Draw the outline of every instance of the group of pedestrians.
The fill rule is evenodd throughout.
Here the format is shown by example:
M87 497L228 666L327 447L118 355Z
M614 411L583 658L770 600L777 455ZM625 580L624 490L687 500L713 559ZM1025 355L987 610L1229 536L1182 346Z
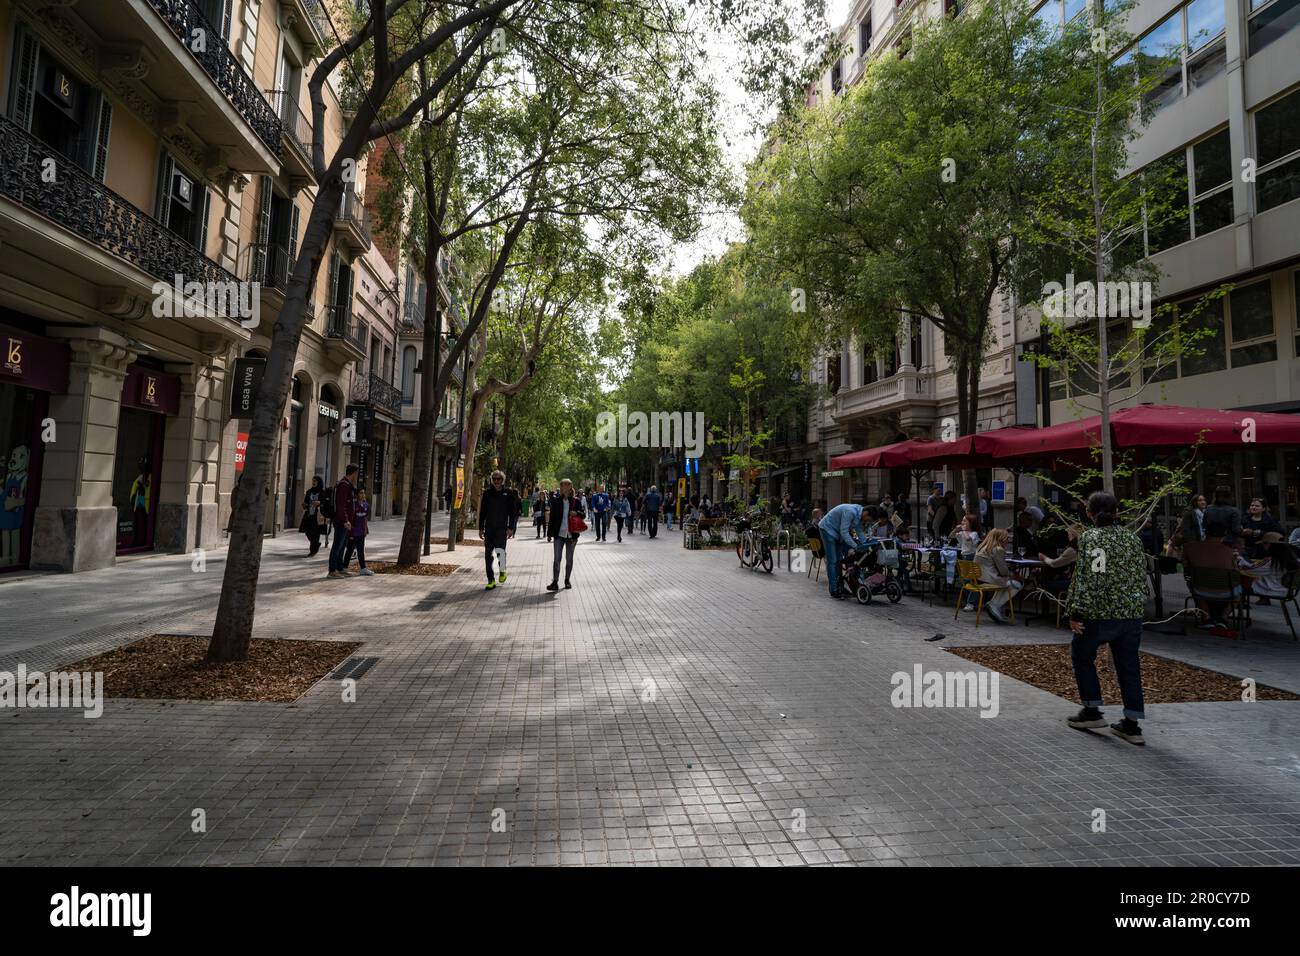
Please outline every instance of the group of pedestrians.
M306 534L311 544L309 556L319 551L321 535L333 532L327 577L336 579L355 575L350 569L352 557L356 555L358 562L357 576L371 576L374 572L367 567L365 555L365 539L368 533L370 507L366 490L358 487L358 465L350 464L346 467L344 476L330 493L326 491L319 476L314 477L312 486L305 496L303 504L304 511L299 530Z

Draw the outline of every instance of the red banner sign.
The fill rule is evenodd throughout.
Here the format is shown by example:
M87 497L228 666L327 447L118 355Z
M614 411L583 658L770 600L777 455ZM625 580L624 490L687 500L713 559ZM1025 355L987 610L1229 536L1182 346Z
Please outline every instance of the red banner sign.
M239 432L237 435L234 457L235 469L236 473L243 473L248 444L248 432Z

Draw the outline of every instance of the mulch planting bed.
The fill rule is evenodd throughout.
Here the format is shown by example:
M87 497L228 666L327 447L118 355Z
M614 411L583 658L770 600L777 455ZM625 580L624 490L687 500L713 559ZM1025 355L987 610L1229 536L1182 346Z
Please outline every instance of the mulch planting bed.
M59 669L64 671L103 672L105 697L183 700L223 700L285 703L294 701L360 647L360 643L283 639L252 639L246 662L210 663L204 661L210 638L175 635L155 635Z
M367 567L377 575L384 574L389 574L423 576L445 576L456 572L460 566L453 564L422 563L411 566L399 567L395 562L381 561L369 561Z
M945 648L950 652L1071 701L1076 701L1078 694L1070 657L1069 644ZM1171 703L1225 701L1241 701L1243 691L1240 678L1141 652L1139 653L1145 703ZM1121 698L1108 647L1103 646L1097 654L1097 666L1104 699L1109 705L1120 705ZM1255 696L1259 700L1300 700L1300 695L1257 683Z

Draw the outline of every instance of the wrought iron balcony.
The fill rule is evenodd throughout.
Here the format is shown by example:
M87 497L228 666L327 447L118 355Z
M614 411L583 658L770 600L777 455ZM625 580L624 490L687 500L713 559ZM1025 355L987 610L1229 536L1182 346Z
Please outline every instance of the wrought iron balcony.
M371 244L371 234L368 221L369 217L361 200L353 191L347 190L342 194L339 207L335 219L335 228L346 241L352 244L359 253L364 253Z
M208 21L192 0L147 0L180 43L198 63L275 157L282 158L280 122L274 110L237 58L221 38L222 33ZM193 39L198 34L208 39L197 52Z
M264 292L273 291L282 296L287 289L292 264L288 249L283 245L269 244L254 244L247 247L242 257L241 277L246 280L258 282Z
M284 10L286 24L296 32L304 44L310 48L317 49L329 46L333 37L333 33L321 0L281 0L281 6Z
M292 91L280 90L271 90L269 94L271 102L280 121L284 142L289 146L284 158L292 163L291 174L295 173L305 178L314 180L311 156L313 130L311 124L299 107L296 95Z
M343 361L357 360L365 358L368 338L368 326L352 314L350 303L325 306L326 328L325 334L327 346L332 345L337 348Z
M402 396L400 389L387 382L381 377L372 372L366 377L360 377L354 380L350 399L355 402L366 402L389 413L395 417L401 417Z
M57 179L48 183L43 177L43 162L51 153L51 148L4 117L0 117L0 194L20 206L47 219L90 244L170 284L179 273L186 282L236 283L238 278L72 162L60 163Z

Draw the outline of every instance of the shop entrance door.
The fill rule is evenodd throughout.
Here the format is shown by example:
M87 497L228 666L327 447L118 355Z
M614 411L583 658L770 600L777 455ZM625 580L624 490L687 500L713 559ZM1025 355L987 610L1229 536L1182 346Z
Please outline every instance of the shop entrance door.
M119 417L113 484L113 502L117 512L117 554L125 554L146 551L153 549L158 504L157 494L160 481L164 415L135 408L121 407Z

